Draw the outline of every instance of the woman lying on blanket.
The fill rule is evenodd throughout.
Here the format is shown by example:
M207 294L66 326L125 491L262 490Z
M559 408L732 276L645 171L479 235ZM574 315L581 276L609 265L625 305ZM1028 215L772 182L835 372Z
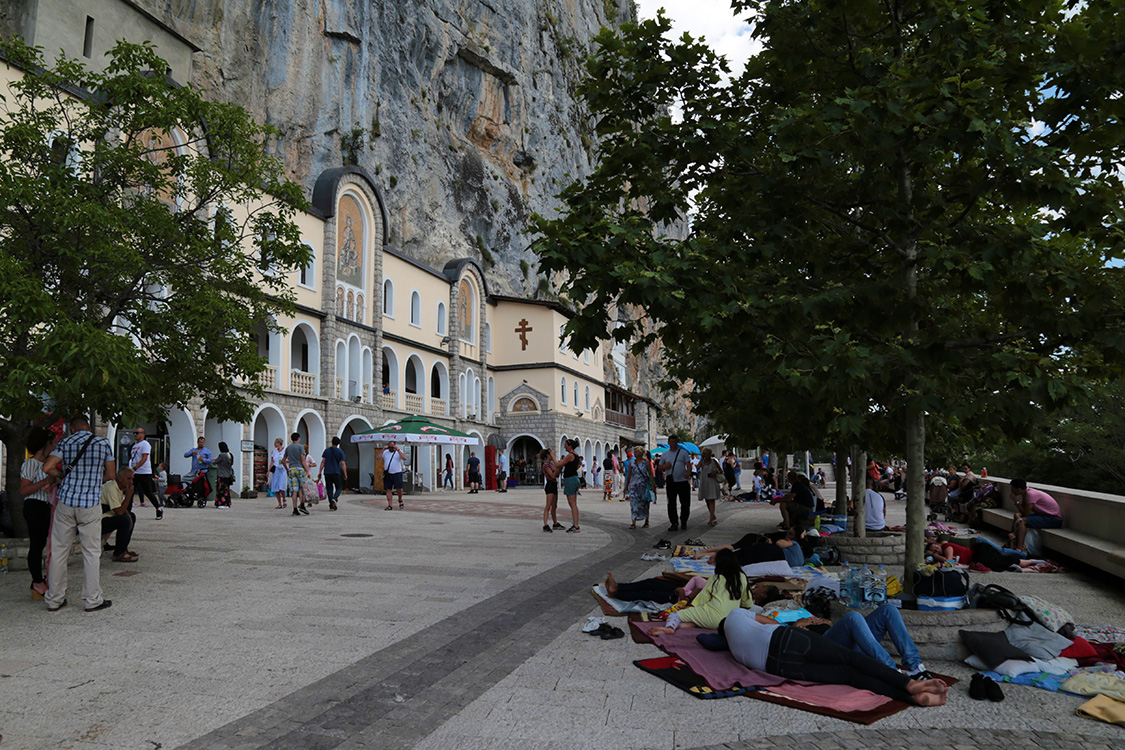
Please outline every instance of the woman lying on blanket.
M862 653L850 650L828 638L800 628L781 626L772 620L743 609L735 609L719 625L719 634L724 636L735 659L744 666L788 679L831 684L844 684L902 701L923 706L939 706L946 702L948 686L940 679L913 679ZM659 628L653 628L651 633L656 634Z
M733 610L741 606L749 606L753 604L748 580L742 572L736 555L731 550L721 550L716 553L715 573L704 588L694 599L691 606L670 614L667 620L667 626L655 628L650 632L656 635L673 633L679 626L692 627L715 628Z
M708 558L709 562L714 563L716 553L721 550L731 550L736 554L739 564L743 566L756 563L785 560L792 568L804 564L807 553L811 550L811 542L801 527L793 527L789 531L766 534L749 533L733 544L712 547L697 551L694 555L695 559Z
M889 635L902 660L902 671L914 679L923 680L931 677L921 660L917 647L908 631L898 608L888 604L884 604L864 616L855 610L848 612L822 631L813 626L815 632L848 649L857 651L891 668L896 668L895 661L881 644L885 636ZM765 607L775 601L789 598L773 586L763 591L755 591L755 600Z

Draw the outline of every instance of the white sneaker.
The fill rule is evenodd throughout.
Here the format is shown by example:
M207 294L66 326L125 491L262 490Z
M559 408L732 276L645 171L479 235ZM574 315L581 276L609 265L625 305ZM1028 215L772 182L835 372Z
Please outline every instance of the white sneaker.
M605 623L604 619L592 616L590 616L587 623L582 628L582 632L590 633L596 630Z

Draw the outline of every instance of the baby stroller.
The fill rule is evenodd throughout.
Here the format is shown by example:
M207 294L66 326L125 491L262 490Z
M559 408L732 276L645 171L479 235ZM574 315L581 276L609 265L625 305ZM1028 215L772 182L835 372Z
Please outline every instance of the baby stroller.
M179 475L170 475L166 495L167 503L176 507L186 508L198 503L199 508L205 507L211 488L205 472L201 472L186 483L180 480Z

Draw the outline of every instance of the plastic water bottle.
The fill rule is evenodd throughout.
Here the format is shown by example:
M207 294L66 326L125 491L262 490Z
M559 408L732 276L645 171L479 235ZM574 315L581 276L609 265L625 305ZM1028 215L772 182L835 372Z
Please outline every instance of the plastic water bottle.
M873 605L877 607L886 601L887 595L887 574L883 565L879 565L873 577L873 583L870 596L869 598Z
M853 608L863 608L864 602L862 583L862 572L859 566L852 566L851 579L849 583L849 591Z
M871 598L874 584L874 575L869 566L865 563L862 570L861 583L863 595L862 596L865 608L869 606L872 600Z
M9 556L8 547L5 542L0 541L0 574L7 574L9 571Z
M853 574L853 570L849 562L844 562L840 577L840 599L845 606L852 606L853 601L852 588L854 583Z

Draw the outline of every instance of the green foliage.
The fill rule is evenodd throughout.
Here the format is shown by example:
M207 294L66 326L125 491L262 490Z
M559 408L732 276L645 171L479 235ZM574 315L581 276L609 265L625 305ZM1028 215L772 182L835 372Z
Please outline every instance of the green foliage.
M361 127L354 127L352 130L341 135L341 149L344 165L357 165L359 162L359 156L365 147L365 139L366 133Z
M521 259L519 264L520 268L522 274L525 279L529 276L530 270L530 265L526 259Z
M483 237L480 235L476 235L476 246L481 255L484 264L488 267L495 265L495 260L489 248L485 244Z
M1064 407L1082 396L1087 380L1121 370L1125 348L1120 269L1105 264L1125 254L1121 184L1115 171L1125 157L1119 112L1123 72L1111 10L1092 5L1067 12L1059 2L1039 0L988 10L966 0L945 0L910 9L871 0L798 3L764 0L734 4L754 16L763 51L727 85L727 63L689 35L670 42L664 17L601 32L580 91L596 123L598 167L587 180L566 187L560 216L534 220L542 269L567 272L564 292L587 303L568 327L578 346L589 345L610 330L609 310L636 305L659 323L649 332L623 330L638 351L660 337L672 376L697 383L692 397L697 409L741 442L859 444L901 453L904 418L923 413L945 434L985 441L1026 427L1042 408ZM681 240L667 230L691 211L691 230Z
M0 434L18 459L29 424L46 412L61 416L90 411L114 422L162 418L166 409L199 397L212 419L246 421L252 406L234 383L237 378L249 381L266 366L251 335L253 327L291 309L292 292L285 274L309 261L294 216L307 203L300 187L284 179L281 163L266 153L271 130L254 123L240 107L208 101L196 89L175 86L159 73L167 67L149 45L117 44L104 71L94 73L75 60L62 59L47 68L40 51L14 39L0 43L5 59L26 76L5 90L0 124L0 310ZM182 132L185 143L173 143L172 132ZM18 472L7 475L18 487Z
M1125 385L1120 381L1094 387L1090 400L1035 429L1027 439L1002 445L981 461L993 474L1010 478L1021 477L1034 482L1121 495L1125 495Z

